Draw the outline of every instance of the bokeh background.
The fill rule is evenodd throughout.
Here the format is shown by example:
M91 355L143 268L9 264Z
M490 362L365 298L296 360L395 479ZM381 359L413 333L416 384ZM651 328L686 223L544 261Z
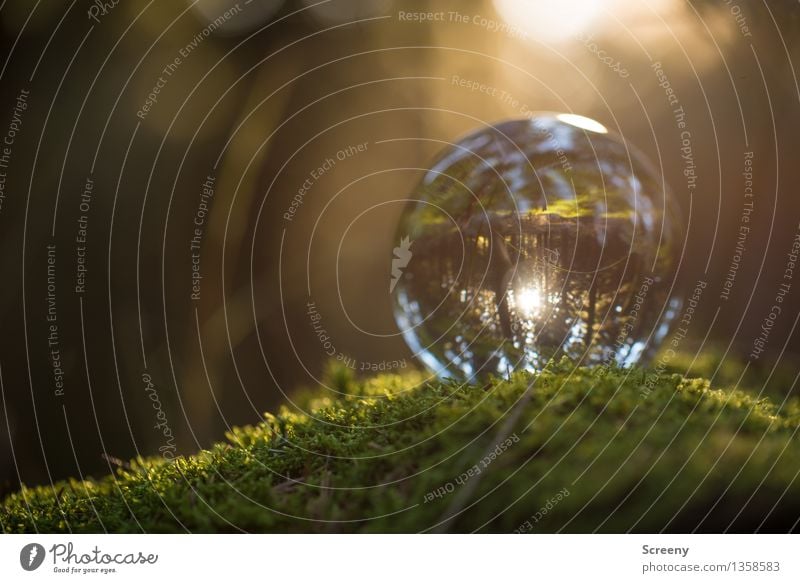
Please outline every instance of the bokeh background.
M800 94L795 66L800 60L800 11L797 2L638 0L297 1L119 2L4 0L0 5L0 135L6 136L22 91L30 92L11 149L0 216L0 369L2 380L0 443L0 492L60 478L105 473L119 460L166 451L187 454L220 439L227 427L255 422L303 388L317 383L330 357L308 317L311 301L334 348L361 369L412 358L394 323L388 287L397 222L406 198L442 145L481 125L536 110L568 111L596 119L642 150L660 168L681 210L685 237L678 275L683 290L708 282L679 357L669 362L732 384L740 380L779 399L794 390L795 359L800 347L795 328L800 290L791 290L760 359L748 357L783 276L799 220ZM753 211L729 299L719 298L735 251L742 218L745 152L753 152ZM695 191L688 191L680 132L654 63L667 77L686 114L697 178ZM48 317L48 245L56 245L54 292L63 392L55 386ZM192 243L201 202L208 203L201 229L199 299L192 299ZM80 215L87 215L85 291L75 293ZM501 90L507 98L462 86L454 77ZM81 208L88 177L93 183L90 206ZM434 13L429 21L409 20L404 13ZM292 212L292 201L308 179L311 183ZM156 100L145 113L141 108L160 83ZM202 196L211 175L214 196Z

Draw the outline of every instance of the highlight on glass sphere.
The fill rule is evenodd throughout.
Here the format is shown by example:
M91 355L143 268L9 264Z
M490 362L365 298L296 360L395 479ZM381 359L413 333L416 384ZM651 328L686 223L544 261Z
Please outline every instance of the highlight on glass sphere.
M395 241L406 250L405 267L392 288L395 319L413 353L437 375L465 380L542 368L552 359L567 356L579 363L630 365L653 353L665 335L681 300L671 294L679 235L675 204L655 169L637 150L595 120L572 114L541 113L479 129L446 149L422 178L401 218Z

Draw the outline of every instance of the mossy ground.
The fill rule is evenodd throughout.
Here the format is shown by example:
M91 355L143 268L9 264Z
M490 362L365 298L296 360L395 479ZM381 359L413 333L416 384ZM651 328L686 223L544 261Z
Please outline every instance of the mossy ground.
M314 412L309 416L285 408L257 426L237 429L224 442L196 455L167 462L161 459L140 459L99 480L61 482L51 486L24 489L6 499L0 509L0 526L6 532L234 532L407 532L430 531L532 532L789 531L800 517L800 449L795 441L800 420L800 403L793 399L779 405L745 391L710 387L708 382L675 374L656 377L646 370L584 369L562 363L536 375L521 374L480 387L443 382L423 382L417 373L356 381L340 369L329 376L333 388L310 391L301 401Z

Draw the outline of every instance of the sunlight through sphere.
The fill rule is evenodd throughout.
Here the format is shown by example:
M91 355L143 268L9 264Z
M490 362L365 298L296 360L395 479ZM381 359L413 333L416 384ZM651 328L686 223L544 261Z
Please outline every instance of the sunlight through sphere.
M558 114L556 119L582 129L598 133L608 133L607 128L593 119L578 115L572 114Z
M520 370L539 370L552 359L565 355L584 364L631 364L656 349L681 302L670 294L679 230L672 199L652 166L626 142L592 119L572 114L539 113L528 119L513 120L480 129L447 148L421 180L400 220L396 241L408 241L409 257L392 291L396 324L416 356L439 376L465 379Z
M516 302L518 309L527 316L534 316L542 305L541 293L536 288L524 288L520 293Z
M586 28L599 13L602 8L609 0L493 0L496 10L508 24L517 27L528 35L532 40L551 41L557 41L576 35Z

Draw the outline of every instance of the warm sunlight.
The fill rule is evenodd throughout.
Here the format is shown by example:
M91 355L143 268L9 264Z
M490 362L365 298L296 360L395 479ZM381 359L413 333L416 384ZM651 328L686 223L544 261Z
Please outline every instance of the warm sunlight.
M521 312L528 316L531 316L537 313L542 306L542 299L540 291L535 288L523 288L520 292L517 298L517 306Z
M608 133L607 128L595 120L582 116L574 114L558 114L556 117L561 121L582 129L598 133Z
M585 29L610 0L561 0L554 2L543 0L494 0L495 7L498 12L509 24L520 28L534 39L549 42L562 40L579 33Z

